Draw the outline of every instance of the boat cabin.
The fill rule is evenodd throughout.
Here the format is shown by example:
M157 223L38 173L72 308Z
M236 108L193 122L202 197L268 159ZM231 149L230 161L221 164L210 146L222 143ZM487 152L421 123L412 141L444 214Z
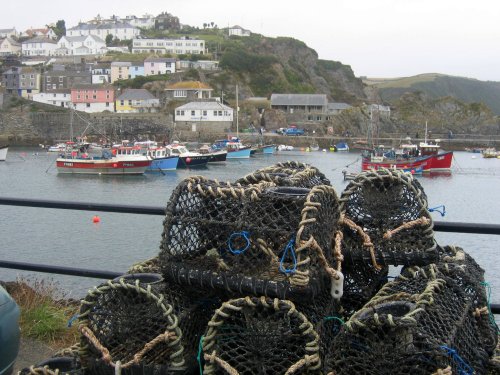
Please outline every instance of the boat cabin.
M173 144L166 147L169 148L169 149L172 155L179 155L189 153L189 151L184 145L178 144Z
M439 151L440 148L439 143L440 139L436 139L435 142L431 141L427 142L421 142L419 145L420 151L420 155L423 156L437 155Z
M147 156L153 159L165 158L171 156L171 154L170 150L165 147L157 147L155 148L148 148L146 153L144 154Z
M141 151L141 147L139 146L128 146L126 147L117 147L112 149L112 151L113 155L117 157L124 156L142 156Z

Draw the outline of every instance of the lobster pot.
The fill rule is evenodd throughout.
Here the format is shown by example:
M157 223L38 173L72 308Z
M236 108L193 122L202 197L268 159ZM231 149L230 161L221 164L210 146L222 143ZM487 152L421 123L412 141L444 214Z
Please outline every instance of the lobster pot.
M423 268L415 268L413 272L409 272L386 284L373 299L353 315L336 338L326 360L326 372L331 371L335 374L408 374L429 374L448 369L454 374L471 373L483 374L489 357L483 345L474 315L473 301L467 297L466 292L451 278L441 273L434 264Z
M462 248L454 246L439 247L441 261L437 265L440 272L453 279L460 288L465 291L467 298L473 302L474 314L482 342L482 345L489 355L493 355L498 342L498 328L496 324L495 319L489 308L489 287L484 281L484 271L469 254L466 253ZM412 269L408 269L403 272L416 272Z
M288 187L277 187L270 183L243 186L197 178L190 178L181 183L174 192L167 207L159 255L162 272L166 279L179 284L214 289L224 292L236 293L240 296L250 294L292 299L310 299L330 283L324 270L337 265L330 249L339 214L338 200L334 189L329 186L317 186L311 189Z
M263 181L275 183L278 186L290 186L310 188L319 185L330 185L330 181L316 168L308 164L294 161L288 161L257 170L237 180L236 183L244 185L256 184Z
M293 303L289 301L262 297L247 297L227 301L217 310L208 325L208 329L204 338L202 347L205 361L203 374L279 374L292 373L297 374L310 373L320 373L321 365L319 350L319 337L312 324L303 313L296 309Z
M128 274L147 273L157 273L161 272L160 268L159 259L157 255L156 257L137 263L132 265L127 272Z
M82 349L81 362L93 374L114 374L118 365L122 374L149 373L161 374L180 373L191 373L196 366L196 350L199 339L218 304L207 297L202 297L198 294L185 294L160 282L146 283L147 279L143 276L128 275L101 285L91 290L82 302L80 316L81 345Z
M373 264L376 268L387 265L425 265L438 261L438 255L434 236L432 220L428 211L427 199L420 184L411 174L396 170L381 169L376 171L363 172L350 182L342 194L340 199L343 218L342 222L344 235L343 246L346 263L358 263Z
M488 363L487 370L487 374L492 375L500 375L500 340L494 352Z
M388 281L388 267L383 267L380 269L376 269L371 265L360 263L354 266L352 265L344 267L344 291L342 299L343 313L344 317L348 319L358 310L364 306L380 289Z
M73 356L67 357L54 357L41 362L33 366L28 367L21 370L18 374L23 375L83 375L84 371L82 368L78 358Z

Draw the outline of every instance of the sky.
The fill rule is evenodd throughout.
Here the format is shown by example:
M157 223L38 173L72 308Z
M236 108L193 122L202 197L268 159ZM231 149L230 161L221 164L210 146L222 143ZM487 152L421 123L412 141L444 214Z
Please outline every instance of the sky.
M24 0L20 9L16 1L4 2L0 15L0 29L14 27L19 31L31 27L40 27L64 18L67 27L75 26L78 22L88 20L99 14L104 17L115 15L124 16L133 14L139 16L145 13L156 15L164 11L179 17L181 23L201 27L205 23L214 22L219 28L236 25L270 37L287 36L301 40L316 51L321 59L334 60L351 66L356 76L379 77L385 78L409 76L426 73L438 73L473 78L481 80L500 81L500 0L321 0L309 1L259 0L246 1L234 0L165 0L87 0L83 1L65 0Z

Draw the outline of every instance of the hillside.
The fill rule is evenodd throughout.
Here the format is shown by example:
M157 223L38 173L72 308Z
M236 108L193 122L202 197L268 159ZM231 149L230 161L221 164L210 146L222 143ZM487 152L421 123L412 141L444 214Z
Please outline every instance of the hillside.
M408 92L412 92L416 93L421 92L434 99L445 97L452 97L457 99L466 103L482 103L488 106L496 115L500 115L500 82L482 81L474 79L437 74L424 74L415 76L393 79L379 79L373 78L364 80L365 84L371 85L377 89L380 96L383 100L392 104L400 98L404 94Z

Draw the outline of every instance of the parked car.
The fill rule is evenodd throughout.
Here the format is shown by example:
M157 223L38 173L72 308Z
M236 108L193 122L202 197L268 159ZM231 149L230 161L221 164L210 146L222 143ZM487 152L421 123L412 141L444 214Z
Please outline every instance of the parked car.
M291 128L287 128L284 133L286 135L294 135L298 136L300 135L304 135L304 130L299 128L293 127L289 127Z
M20 311L17 304L3 287L0 284L0 375L7 375L12 373L15 361L18 354L20 342L20 336L19 319Z

